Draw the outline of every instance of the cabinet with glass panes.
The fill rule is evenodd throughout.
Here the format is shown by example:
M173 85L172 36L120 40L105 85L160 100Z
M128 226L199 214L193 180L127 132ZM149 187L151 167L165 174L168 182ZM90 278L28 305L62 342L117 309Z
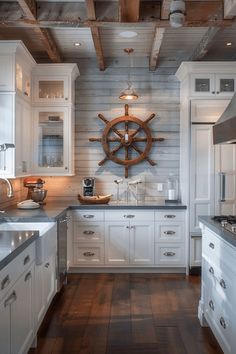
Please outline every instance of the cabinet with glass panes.
M226 74L207 74L192 74L191 77L190 92L192 96L211 97L232 97L232 96L236 90L236 75Z

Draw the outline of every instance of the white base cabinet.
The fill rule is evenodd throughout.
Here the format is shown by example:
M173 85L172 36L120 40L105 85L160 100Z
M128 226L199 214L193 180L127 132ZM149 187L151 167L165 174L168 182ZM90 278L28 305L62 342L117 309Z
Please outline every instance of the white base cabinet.
M168 211L141 210L106 210L84 210L72 211L73 219L73 236L70 242L69 249L71 249L71 258L69 262L71 270L75 267L96 267L109 268L113 267L130 268L141 267L146 268L150 267L155 268L170 268L175 267L187 268L186 257L185 218L185 211L167 210Z
M201 295L198 312L199 319L202 326L210 326L224 353L227 354L234 354L236 346L236 339L235 335L236 331L236 313L235 309L236 305L236 270L236 249L204 225L200 223L203 237L202 258L202 274Z

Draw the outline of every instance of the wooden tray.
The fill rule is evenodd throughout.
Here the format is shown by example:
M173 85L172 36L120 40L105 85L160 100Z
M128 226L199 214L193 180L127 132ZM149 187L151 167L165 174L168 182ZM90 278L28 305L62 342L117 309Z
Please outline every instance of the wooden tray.
M81 204L108 204L110 200L111 196L112 195L100 196L84 196L78 195L78 200L79 200Z

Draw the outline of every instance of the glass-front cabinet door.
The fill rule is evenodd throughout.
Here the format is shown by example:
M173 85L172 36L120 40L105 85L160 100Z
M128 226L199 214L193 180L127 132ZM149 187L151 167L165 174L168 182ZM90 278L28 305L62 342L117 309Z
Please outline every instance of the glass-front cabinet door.
M39 172L46 175L64 175L69 174L69 168L70 146L71 142L69 140L69 126L68 121L69 113L68 108L61 107L57 109L50 107L35 108L34 145L34 172Z
M35 77L34 84L35 93L34 94L34 100L40 102L49 102L53 103L58 102L67 102L70 100L69 97L69 89L68 78L63 76L51 77L53 78L46 76L38 76L40 77Z
M236 76L230 75L217 74L216 77L216 93L221 96L232 96L236 90Z

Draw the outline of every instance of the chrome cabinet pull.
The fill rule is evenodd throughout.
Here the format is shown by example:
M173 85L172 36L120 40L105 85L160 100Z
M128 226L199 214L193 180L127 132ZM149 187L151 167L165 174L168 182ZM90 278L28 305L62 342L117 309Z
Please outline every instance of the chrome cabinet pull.
M214 304L212 300L210 300L209 302L209 306L214 312Z
M32 274L31 271L29 272L25 275L24 281L26 282L30 279L32 278Z
M164 231L164 234L168 235L172 235L176 234L176 232L171 230L167 230L169 231Z
M67 220L67 216L65 219L59 220L59 223L63 223L67 222L68 218Z
M164 255L169 257L170 256L175 256L176 253L174 252L165 252Z
M45 268L49 268L50 264L48 261L45 265Z
M210 241L209 246L210 248L214 249L215 247L215 245L211 242Z
M5 289L10 283L10 278L8 274L2 281L1 284L1 290Z
M219 283L222 288L225 289L226 289L226 284L224 280L225 279L221 279Z
M95 255L95 253L88 251L86 252L85 252L82 254L86 257L91 257Z
M172 219L176 217L176 215L168 214L163 216L166 218L171 219Z
M15 301L16 301L17 298L16 293L14 290L11 295L6 299L4 303L4 307L6 307L10 305Z
M94 215L90 214L86 214L82 216L85 218L90 219L90 218L94 218Z
M24 259L23 263L25 266L28 262L29 264L30 258L30 257L28 254Z
M225 202L226 185L226 174L224 172L220 172L219 174L220 178L220 200L221 202Z
M128 229L130 229L130 227L128 226L125 227Z
M214 275L214 271L213 267L210 267L209 270L210 273Z
M222 318L221 316L219 321L221 325L225 330L226 328L226 323L223 317Z
M91 230L86 230L82 232L84 233L82 234L89 235L93 235L95 232Z
M136 215L129 214L125 214L124 217L127 218L134 218L135 216Z

